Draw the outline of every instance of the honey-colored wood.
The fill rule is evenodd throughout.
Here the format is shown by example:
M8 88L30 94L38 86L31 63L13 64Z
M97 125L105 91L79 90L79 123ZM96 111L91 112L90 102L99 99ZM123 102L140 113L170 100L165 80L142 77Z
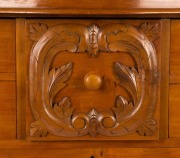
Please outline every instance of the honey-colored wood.
M22 2L21 0L1 0L1 8L46 8L60 8L64 9L75 8L79 9L83 8L85 9L89 8L106 9L110 8L119 9L140 8L179 8L180 6L180 5L179 1L175 0L157 0L159 1L153 0L125 0L127 1L119 0L112 0L114 1L106 0L101 1L91 0L86 1L82 0L74 1L73 0L69 0L68 3L66 1L62 0L50 0L52 1L44 0L27 0Z
M9 19L0 19L0 104L1 102L0 111L0 139L15 139L16 137L16 105L15 76L15 20Z
M169 123L168 109L169 111L169 62L170 44L170 20L166 19L161 21L162 23L161 44L161 54L162 52L161 61L161 66L163 69L160 73L161 83L160 81L161 91L161 99L160 103L161 107L161 113L160 115L161 119L160 136L162 138L168 138L169 126L168 121Z
M178 117L180 114L180 96L179 98L180 92L180 85L178 84L174 84L176 85L172 85L170 86L169 103L169 136L172 137L180 137L180 118Z
M71 158L102 158L102 156L100 154L100 149L83 149L85 150L78 149L64 150L60 149L55 151L56 150L45 150L47 151L41 150L22 150L24 149L16 150L1 150L0 148L0 157L3 158L7 158L11 157L16 158L25 158L23 157L30 158L48 158L53 156L54 157Z
M26 150L21 149L15 150L0 150L0 157L3 158L7 158L11 157L16 158L22 158L26 155L27 158L48 158L52 156L57 157L61 157L70 158L72 157L77 158L81 157L82 158L117 158L121 157L138 158L144 157L151 158L159 158L170 157L179 158L180 150L180 148L145 148L147 149L141 148L107 148L109 149L103 148L98 148L96 149L88 148L83 150L79 149L63 150L62 149L56 150L48 149L50 150L38 150L36 149L32 150L28 149Z
M154 40L153 43L157 52L158 67L157 78L157 86L161 89L161 93L157 91L157 99L155 112L152 118L146 121L138 130L139 134L143 135L147 127L154 131L154 124L160 125L160 137L165 139L148 141L152 138L139 136L139 140L131 141L138 137L136 132L130 136L122 136L124 141L120 141L115 138L99 138L96 131L96 120L92 121L90 134L96 136L93 139L88 136L84 137L81 142L70 138L58 139L62 141L54 142L51 140L59 140L49 134L46 138L30 138L30 127L37 137L39 133L34 132L38 126L43 127L38 120L32 124L35 119L32 114L28 99L29 93L29 81L25 81L29 76L28 61L31 49L36 43L29 38L29 23L47 23L48 28L60 23L55 18L67 17L67 20L61 20L61 22L68 23L77 23L72 18L77 18L80 24L83 20L83 25L90 26L94 23L98 23L102 26L108 24L108 20L100 20L100 18L108 18L111 22L115 17L114 23L129 23L140 28L141 21L136 18L143 18L142 21L147 23L150 21L156 22L160 20L150 20L145 18L180 18L180 2L176 0L115 0L111 1L107 0L71 0L67 1L61 0L1 0L0 5L0 17L4 17L9 18L0 20L0 100L1 104L0 109L0 157L8 158L11 157L16 158L33 157L65 157L70 158L74 157L91 158L109 158L130 157L137 158L144 157L151 158L172 157L179 158L180 152L180 122L179 116L180 76L179 58L180 46L180 20L162 20L159 25L160 31L159 35L161 40ZM106 84L107 91L106 91L95 96L93 91L90 95L82 85L78 93L74 93L68 86L63 89L63 93L58 93L54 101L58 101L60 97L62 102L71 111L74 107L81 110L81 105L76 104L84 94L85 102L91 99L98 104L99 111L109 109L113 107L117 117L118 112L127 107L131 108L128 103L133 100L128 93L122 89L116 92L123 92L124 98L118 96L115 103L114 97L110 92L111 84ZM88 72L77 74L81 67L76 71L76 65L72 65L72 76L65 75L71 77L65 82L71 86L74 72L82 78L81 80L84 85L84 76L97 66L95 61L87 62L81 62L89 57L84 56L80 58L80 54L74 54L79 57L65 55L66 51L61 54L56 56L51 66L51 73L55 74L58 72L56 68L69 63L69 59L75 62L94 66L87 68ZM112 75L106 67L110 67L109 57L98 52L96 39L92 34L91 43L91 47L89 47L92 56L98 56L107 74ZM138 68L133 59L123 52L121 55L121 65L126 65L132 77L132 68ZM84 124L83 119L75 119L78 117L73 117L74 128L83 128ZM34 32L39 31L35 36L31 36L32 40L38 39L46 29L46 25L39 30L36 26ZM103 122L106 127L113 127L115 119L111 116L110 119L105 119ZM11 17L35 17L35 20L18 19L15 27L15 19L9 19ZM98 111L93 108L87 116L90 117L98 116ZM47 133L47 129L39 128L40 136L45 136ZM17 138L25 138L25 125L27 129L28 138L23 140L16 140L16 131L17 133ZM65 96L70 96L73 92L75 97L71 97L72 106L70 106L70 101ZM112 60L117 63L118 55L112 55ZM168 73L170 67L170 88L168 85ZM56 109L55 112L59 113L59 104L55 104ZM124 20L128 18L134 18L137 20ZM170 48L170 63L168 62L169 56L168 55ZM102 82L102 87L97 90L101 92L104 82ZM25 34L24 26L25 22L27 30ZM41 17L46 18L46 20L36 19ZM79 80L75 80L76 84L81 82ZM146 134L153 134L149 130ZM89 109L82 108L84 110L88 112ZM25 52L25 46L29 53ZM17 98L17 109L16 106L16 96ZM168 138L168 127L169 133L170 138ZM169 96L168 95L168 89L170 89ZM47 142L37 142L43 140ZM31 27L31 33L34 31ZM15 46L17 53L15 55ZM170 102L168 107L168 98ZM27 125L24 123L27 119ZM88 20L89 16L92 21ZM90 139L93 141L85 141ZM25 66L24 62L28 63ZM112 100L111 105L109 100ZM171 27L171 34L169 31ZM16 116L16 109L18 114Z
M2 75L1 73L15 73L15 20L0 19L0 73Z
M126 148L124 149L104 149L102 152L102 154L104 150L103 158L118 158L122 157L135 158L139 158L143 157L150 158L158 158L171 157L178 158L180 153L180 149L178 148L147 148L146 149L142 148Z
M16 89L15 82L13 81L0 81L0 104L1 102L0 111L0 140L11 139L15 139L16 137L16 92L15 87Z
M15 81L16 79L16 74L14 73L9 73L3 72L5 73L0 73L0 81Z
M39 17L46 18L65 18L92 18L90 17L97 18L179 18L180 16L180 10L177 8L171 9L170 7L169 9L161 8L160 10L159 6L157 9L149 8L142 8L134 9L135 8L128 9L124 8L120 9L94 9L95 8L86 9L80 8L82 9L73 9L75 8L70 9L66 9L38 8L0 8L0 17L27 17L32 17L41 18ZM118 5L121 6L121 5L122 4Z
M180 39L180 31L179 33L180 25L180 20L171 20L171 38L170 45L171 43L170 59L170 82L171 84L175 84L180 83L180 61L179 63L180 53L179 54L180 47L179 43Z
M46 150L51 149L55 150L62 149L66 150L75 149L83 149L90 148L136 148L179 148L180 144L180 138L169 138L169 139L150 141L143 141L139 140L133 141L114 141L116 140L110 141L111 140L107 141L62 141L58 142L56 141L38 142L23 140L1 140L0 143L0 149L4 150L7 149L12 150L10 149L17 150L22 149L26 150L30 149L35 150Z
M130 24L118 23L114 24L114 21L109 21L111 24L102 25L101 23L95 24L83 25L83 21L79 21L72 24L66 21L66 24L61 24L50 27L45 23L32 23L26 28L30 28L30 39L36 42L32 48L26 53L30 54L29 76L30 104L36 121L31 124L30 132L30 136L46 136L48 132L54 135L70 137L79 137L78 139L90 139L90 137L80 137L89 134L94 136L98 133L105 136L118 136L136 132L142 136L153 136L158 137L156 130L158 127L155 123L160 120L158 118L154 121L152 117L155 106L155 101L159 93L159 88L156 96L156 90L158 81L157 68L157 59L155 49L150 43L158 39L158 35L160 28L158 23L146 23L139 21L140 26L136 27ZM114 95L115 103L114 108L111 104L110 98L106 104L100 104L97 108L95 103L86 102L83 107L87 107L86 111L74 110L73 104L76 104L70 99L75 93L71 93L73 86L77 89L75 92L76 94L84 92L84 86L83 79L86 74L85 71L89 72L89 70L101 72L104 76L104 83L111 87L108 83L108 78L112 82L116 82L114 86L118 88L120 85L129 95L128 99L124 98L124 94L120 91L118 96ZM121 54L115 61L111 59L112 55L119 52L127 53L133 58L134 62L133 66L129 66L128 63L122 64L123 60L120 60ZM82 99L87 96L95 97L100 94L106 92L106 87L100 89L94 96L90 91L86 91L87 95L83 94L79 95ZM107 56L111 66L102 64L106 59L101 62L101 57L105 52L109 52ZM58 66L54 66L53 60L55 60L58 53L63 55L57 60ZM62 93L64 96L54 99L62 89ZM129 139L140 139L142 138L134 135L134 138L130 136ZM109 111L101 111L96 109L100 107ZM113 139L103 136L98 139ZM78 62L72 62L77 55ZM69 86L67 94L63 93ZM49 140L55 139L48 135ZM60 60L67 60L65 63ZM73 58L74 51L76 53ZM159 72L161 67L159 64ZM79 102L76 107L80 105ZM136 111L139 113L135 115ZM66 140L63 138L56 138L61 139ZM51 25L54 23L52 20ZM132 21L131 23L136 23ZM127 120L125 124L123 123ZM82 75L83 77L81 82Z
M26 109L26 68L25 64L26 62L25 49L25 45L23 44L25 40L24 33L25 35L25 20L23 19L17 19L16 22L16 73L17 93L17 137L18 139L22 139L25 138L25 129L26 117L25 113Z

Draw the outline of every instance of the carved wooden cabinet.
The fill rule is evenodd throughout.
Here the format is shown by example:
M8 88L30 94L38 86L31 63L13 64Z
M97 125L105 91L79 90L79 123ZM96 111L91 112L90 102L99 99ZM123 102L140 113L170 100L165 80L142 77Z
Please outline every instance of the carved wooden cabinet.
M179 13L180 3L174 0L169 1L165 0L132 0L124 1L120 0L114 1L105 0L101 1L92 0L86 1L78 0L77 3L70 0L68 4L63 0L30 0L24 1L0 0L0 42L0 146L0 157L5 158L22 158L26 155L39 158L59 157L68 158L108 158L131 157L135 158L145 157L150 158L159 157L173 157L178 158L180 153L180 120L179 116L180 74L179 54L180 48L180 18Z
M26 88L28 92L27 98L26 133L27 138L34 140L127 140L159 140L161 121L160 112L160 94L166 93L160 90L160 83L166 82L161 77L161 71L165 71L161 65L160 61L163 54L161 50L162 45L161 41L162 31L162 20L103 20L99 19L93 20L26 20L24 24L26 37L25 49L26 55L27 77Z

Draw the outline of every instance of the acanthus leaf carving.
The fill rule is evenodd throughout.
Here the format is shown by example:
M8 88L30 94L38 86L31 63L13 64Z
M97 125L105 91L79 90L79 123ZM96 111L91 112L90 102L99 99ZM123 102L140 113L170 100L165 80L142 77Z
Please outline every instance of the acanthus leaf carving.
M89 122L90 125L89 130L89 134L94 137L98 134L98 122L99 112L95 109L93 109L89 112L88 117L89 115L90 124Z
M97 56L97 54L99 50L98 41L98 37L99 27L96 25L94 24L90 26L89 29L89 46L88 50L89 54L93 57Z
M119 80L119 85L126 89L129 93L131 96L133 100L133 104L135 105L137 100L138 82L139 78L137 70L134 67L130 68L128 67L119 63L120 62L115 62L114 69L115 73Z
M68 97L64 97L59 103L54 104L53 109L54 111L57 115L58 116L62 119L65 123L70 124L71 117L74 110L74 109L71 105L70 99Z
M112 108L112 109L114 112L118 122L119 120L120 122L120 118L122 118L122 117L133 109L133 103L131 102L128 103L128 102L125 98L121 96L117 96L116 100L115 107Z
M159 33L158 28L158 24L156 23L144 23L140 25L140 27L141 31L145 33L145 34L151 42L152 41L153 41L157 39L158 37L158 31Z
M57 93L60 89L64 88L67 84L65 83L70 77L72 73L72 69L73 65L72 63L67 63L69 64L66 64L56 69L57 68L52 68L49 73L49 90L50 100L52 101L53 98Z
M46 32L48 28L47 25L46 25L42 23L34 23L36 24L31 24L30 27L30 39L34 41L38 41L42 35Z
M37 121L36 121L31 124L30 135L34 137L45 137L48 133L48 132L46 128L42 123L43 122Z
M148 120L141 125L138 129L137 131L139 135L144 136L151 136L155 134L157 128L156 127L156 122L152 119L150 119Z
M144 89L144 85L150 85L154 78L151 76L156 68L156 56L154 48L151 44L147 37L154 39L155 35L151 36L151 31L155 33L153 26L150 30L150 26L142 26L143 33L140 29L130 25L120 24L112 24L100 27L94 24L89 27L77 24L64 24L49 28L48 27L47 36L40 38L44 33L45 28L39 31L33 31L37 34L34 39L39 40L32 51L32 60L30 60L30 69L35 71L39 76L30 82L37 86L40 82L40 88L36 91L38 95L35 100L31 101L31 106L34 111L35 119L40 119L38 126L33 125L30 131L31 135L45 136L47 130L40 121L44 123L50 133L58 136L73 137L85 135L89 133L92 136L99 134L107 136L118 136L128 134L138 127L142 124L142 118L138 117L136 114L141 104L145 104L145 107L151 106L150 110L153 111L155 105L150 105L149 101L143 101L144 95L143 91ZM125 66L119 62L114 62L113 69L118 80L116 83L123 88L129 93L130 97L129 101L119 94L116 98L115 106L109 110L104 112L93 109L89 113L81 112L76 112L72 105L69 97L65 97L58 102L53 101L57 93L65 87L72 74L73 63L68 63L57 68L51 68L52 62L56 54L57 54L63 51L72 52L88 52L93 57L97 56L98 52L114 52L118 53L120 52L127 53L133 57L136 66L132 67ZM147 121L138 129L138 133L143 133L143 131L147 131L146 124L153 128ZM132 116L137 118L128 124L128 127L122 123L131 120ZM147 80L144 79L145 73L143 73L146 69L150 75L147 75ZM29 88L33 92L33 86ZM35 115L39 112L41 116ZM147 133L141 135L151 135ZM144 37L143 41L140 37ZM155 83L152 87L156 87ZM47 39L46 43L43 42ZM149 119L151 117L145 117ZM132 128L132 122L134 123Z

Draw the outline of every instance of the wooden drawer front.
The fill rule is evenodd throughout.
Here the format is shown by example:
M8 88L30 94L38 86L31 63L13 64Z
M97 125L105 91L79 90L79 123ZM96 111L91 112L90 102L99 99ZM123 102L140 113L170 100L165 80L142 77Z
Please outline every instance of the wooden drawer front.
M165 81L160 80L161 71L166 71L160 66L161 52L161 21L152 20L146 21L141 20L137 21L119 20L27 20L25 28L26 33L27 81L27 90L29 90L27 99L28 103L26 116L27 138L34 140L108 140L114 140L118 139L125 140L150 140L159 138L160 114L160 93L160 83Z

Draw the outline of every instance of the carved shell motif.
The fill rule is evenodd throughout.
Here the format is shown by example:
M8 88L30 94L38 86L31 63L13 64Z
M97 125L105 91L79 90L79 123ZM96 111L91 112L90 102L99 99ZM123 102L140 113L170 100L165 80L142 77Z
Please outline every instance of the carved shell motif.
M78 24L62 24L49 28L44 24L32 24L30 28L30 38L36 42L32 50L29 69L30 93L30 102L33 113L37 121L31 124L30 135L35 136L43 137L50 133L57 136L74 137L82 136L88 134L95 136L99 134L107 136L119 136L129 134L137 131L138 135L151 136L155 134L156 124L152 117L153 111L155 104L155 98L149 95L149 99L144 100L145 96L151 92L156 93L156 78L155 74L157 70L156 65L156 53L153 46L150 42L156 39L158 34L158 25L145 23L138 28L127 24L111 24L100 27L94 24L88 27ZM78 52L87 52L93 57L97 56L98 52L115 52L117 53L122 51L131 55L134 59L136 61L137 67L129 67L120 63L118 61L113 64L112 70L117 79L117 85L125 89L131 98L129 102L124 96L118 95L115 99L115 105L108 111L104 112L98 111L95 106L87 113L77 113L76 110L71 103L70 97L66 96L56 103L54 99L57 93L67 86L73 71L73 63L70 62L57 68L51 68L52 61L56 54L60 53L61 51ZM151 112L147 111L146 115L139 110L141 108L148 109L145 107L151 107ZM150 85L150 89L144 88L148 85ZM146 73L147 69L149 73L147 76ZM109 124L105 124L108 120ZM144 119L139 116L142 115Z

